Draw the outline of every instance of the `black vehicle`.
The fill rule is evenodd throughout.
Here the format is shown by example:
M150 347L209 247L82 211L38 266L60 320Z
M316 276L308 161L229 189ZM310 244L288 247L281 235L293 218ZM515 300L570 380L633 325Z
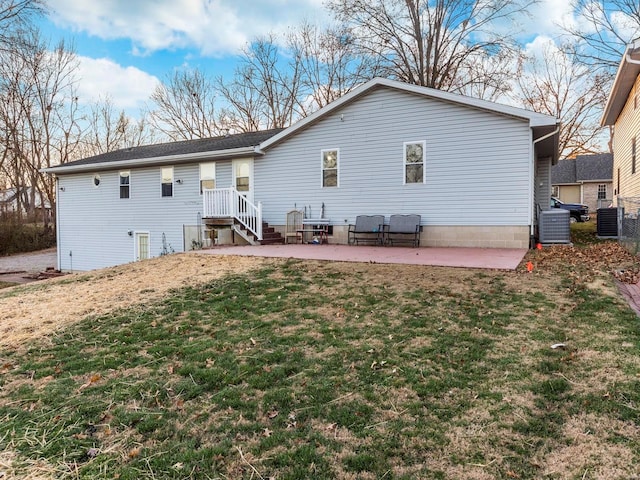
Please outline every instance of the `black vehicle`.
M579 222L585 222L590 219L588 206L581 204L565 203L554 197L551 197L551 208L561 208L570 211L570 223Z

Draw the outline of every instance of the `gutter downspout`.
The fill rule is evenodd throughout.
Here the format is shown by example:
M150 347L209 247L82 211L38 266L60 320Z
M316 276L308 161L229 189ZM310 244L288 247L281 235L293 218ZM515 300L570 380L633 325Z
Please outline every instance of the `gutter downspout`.
M534 145L539 142L557 134L560 130L560 127L557 127L554 131L539 138L533 141L533 143Z
M60 226L59 203L59 177L55 175L55 184L56 192L55 190L56 212L56 241L58 270L62 272L61 255L60 230Z

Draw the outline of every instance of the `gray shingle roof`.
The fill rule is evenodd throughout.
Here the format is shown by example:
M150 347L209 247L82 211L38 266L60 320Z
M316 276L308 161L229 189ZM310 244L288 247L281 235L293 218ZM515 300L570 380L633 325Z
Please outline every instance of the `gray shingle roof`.
M272 129L263 131L237 134L219 137L173 142L135 147L118 150L67 163L58 167L79 166L133 160L191 154L212 151L217 151L256 146L284 129Z
M574 159L567 159L565 160L561 160L555 165L551 167L551 183L555 185L556 184L561 184L576 183L576 163Z
M609 153L603 153L605 154L585 155L580 155L576 157L576 177L578 181L586 181L607 180L612 181L613 177L613 156Z
M595 181L612 181L613 177L613 156L609 153L602 153L604 154L579 155L574 159L568 159L559 161L556 165L551 168L551 182L553 185Z

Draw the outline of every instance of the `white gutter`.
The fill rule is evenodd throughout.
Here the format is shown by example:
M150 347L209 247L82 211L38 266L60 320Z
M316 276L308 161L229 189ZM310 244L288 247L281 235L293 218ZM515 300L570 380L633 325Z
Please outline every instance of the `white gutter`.
M59 209L59 179L56 175L55 180L55 189L56 211L56 222L55 226L56 228L56 238L57 260L57 269L62 272L61 263L61 254L60 231L59 225L60 220Z
M632 58L628 52L625 58L626 62L632 64L640 65L640 60L636 60L632 59Z
M63 173L71 173L101 170L113 170L122 167L141 167L155 165L177 163L186 163L206 159L211 159L231 157L246 155L261 155L264 153L256 147L241 147L233 149L227 149L216 151L209 151L187 154L183 154L167 156L159 156L147 158L133 158L125 160L103 162L78 165L60 166L46 168L41 170L42 172L58 174Z
M560 127L557 127L554 131L539 138L533 141L533 145L550 137L555 135L560 131Z

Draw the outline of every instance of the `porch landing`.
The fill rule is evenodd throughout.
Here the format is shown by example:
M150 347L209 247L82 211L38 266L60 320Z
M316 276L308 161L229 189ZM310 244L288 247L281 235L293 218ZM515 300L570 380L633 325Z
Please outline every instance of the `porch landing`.
M318 260L373 263L421 265L509 270L515 270L526 253L526 249L464 248L452 247L448 248L428 247L418 248L400 247L330 245L313 245L290 244L286 245L236 246L222 246L196 251L201 254L224 255L231 255Z

